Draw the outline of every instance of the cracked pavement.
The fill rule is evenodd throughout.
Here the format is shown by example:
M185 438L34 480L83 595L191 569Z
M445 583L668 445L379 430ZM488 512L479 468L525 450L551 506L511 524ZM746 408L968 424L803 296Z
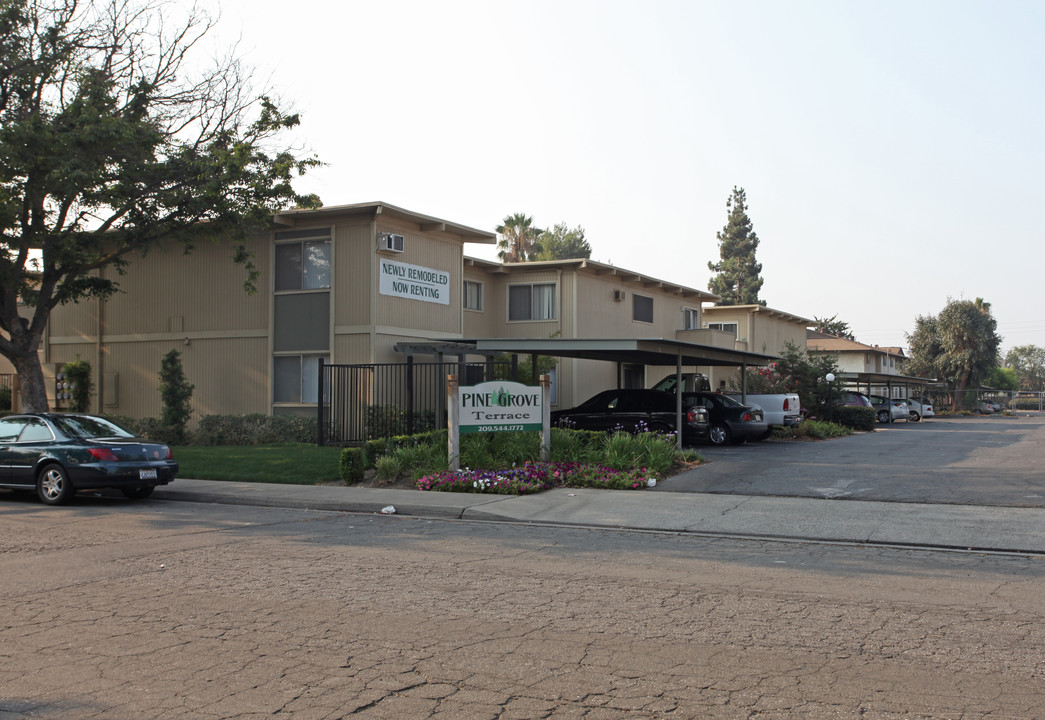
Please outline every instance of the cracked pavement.
M374 515L185 503L129 503L113 498L86 499L66 508L46 508L29 500L5 496L0 503L0 572L4 613L0 625L0 720L348 718L591 718L959 718L966 720L1045 717L1045 558L697 537L674 534L451 521Z

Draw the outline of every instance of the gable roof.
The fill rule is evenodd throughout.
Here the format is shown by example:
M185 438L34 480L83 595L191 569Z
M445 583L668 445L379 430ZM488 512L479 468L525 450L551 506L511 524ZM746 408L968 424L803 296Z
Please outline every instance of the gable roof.
M609 264L582 258L576 259L506 263L485 260L466 256L464 260L465 267L473 267L494 274L507 274L513 272L539 271L548 269L569 270L588 273L600 276L616 277L622 282L632 282L640 284L645 288L660 290L668 294L695 299L701 302L718 300L719 296L708 292L655 278Z
M376 220L383 216L407 221L417 224L422 232L445 233L458 236L465 242L488 244L494 244L497 238L496 233L477 229L456 223L410 211L380 201L322 207L314 209L304 208L281 211L273 215L273 224L281 226L293 226L299 222L306 222L322 216L331 215L369 215L371 220Z
M806 327L813 324L816 321L810 319L758 304L748 304L746 305L718 305L706 307L702 310L705 316L716 314L724 314L728 311L733 310L738 310L754 314L764 314L771 318L779 319Z
M813 351L837 353L844 352L875 352L902 358L906 358L902 348L896 347L882 347L868 345L844 338L810 329L806 329L807 351Z

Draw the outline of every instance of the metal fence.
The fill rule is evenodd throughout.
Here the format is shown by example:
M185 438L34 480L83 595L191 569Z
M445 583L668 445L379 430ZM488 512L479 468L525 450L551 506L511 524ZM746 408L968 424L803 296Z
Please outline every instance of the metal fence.
M319 445L344 445L359 444L375 438L415 433L446 426L447 375L458 375L462 385L472 385L488 380L511 377L511 362L463 363L431 362L421 363L408 361L404 363L346 365L321 363L319 367L318 408Z
M14 409L14 398L16 383L16 375L11 373L0 373L0 411L8 411Z

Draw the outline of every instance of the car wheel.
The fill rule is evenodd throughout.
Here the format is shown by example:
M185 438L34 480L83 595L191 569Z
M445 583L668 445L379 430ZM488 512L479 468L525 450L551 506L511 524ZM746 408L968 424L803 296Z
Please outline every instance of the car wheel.
M144 499L152 495L154 488L153 486L141 486L139 487L133 487L121 488L122 493L127 499L136 500Z
M909 414L909 419L915 422L919 422L922 416L916 411L911 411Z
M57 464L50 464L43 467L40 471L37 478L37 495L42 502L49 505L59 505L67 502L75 495L75 490L65 470Z
M886 410L882 410L877 412L877 421L880 423L889 423L891 419L891 415L890 411Z
M709 440L714 445L725 445L731 441L731 433L728 427L723 424L716 424L711 427L709 433Z
M651 433L662 434L669 434L673 432L670 427L662 423L652 423L647 426L647 431Z

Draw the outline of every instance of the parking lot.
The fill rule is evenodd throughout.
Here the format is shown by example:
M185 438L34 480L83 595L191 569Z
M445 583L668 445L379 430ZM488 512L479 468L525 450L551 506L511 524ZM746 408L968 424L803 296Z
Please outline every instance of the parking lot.
M1045 507L1045 419L1039 415L936 418L918 423L879 424L876 431L828 441L767 441L734 446L698 448L709 463L661 483L654 491L715 493L1017 507Z

